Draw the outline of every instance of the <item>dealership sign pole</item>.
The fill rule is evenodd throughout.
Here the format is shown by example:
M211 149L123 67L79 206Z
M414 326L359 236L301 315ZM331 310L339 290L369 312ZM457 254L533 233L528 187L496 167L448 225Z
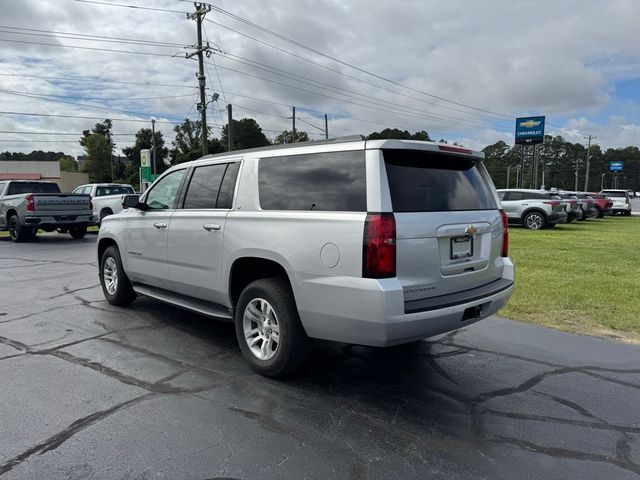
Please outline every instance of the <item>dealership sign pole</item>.
M520 188L524 188L524 173L525 151L525 145L534 145L533 158L535 162L536 151L535 146L536 145L544 142L544 138L545 116L536 116L534 117L521 117L516 119L515 140L515 145L522 144L521 162ZM532 169L532 184L538 179L533 180L534 173Z
M613 188L617 189L618 187L618 175L623 172L624 166L624 161L610 161L609 164L609 169L613 176Z

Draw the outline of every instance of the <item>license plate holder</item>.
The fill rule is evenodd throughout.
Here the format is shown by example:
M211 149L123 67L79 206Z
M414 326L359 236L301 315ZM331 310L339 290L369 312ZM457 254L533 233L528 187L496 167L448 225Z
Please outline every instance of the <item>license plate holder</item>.
M468 258L473 256L473 237L467 235L462 236L452 237L450 240L450 259L454 260L458 260Z

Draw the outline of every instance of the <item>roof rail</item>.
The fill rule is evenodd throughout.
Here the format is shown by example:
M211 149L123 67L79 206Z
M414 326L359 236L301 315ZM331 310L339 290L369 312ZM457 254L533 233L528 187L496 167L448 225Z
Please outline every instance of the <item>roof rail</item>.
M302 146L318 145L336 143L349 142L364 141L368 139L362 135L351 135L338 137L332 139L314 140L309 141L265 146L248 149L236 150L229 151L216 154L209 154L196 160L201 160L227 156L229 155L260 151L267 151L277 149L285 149L294 148Z

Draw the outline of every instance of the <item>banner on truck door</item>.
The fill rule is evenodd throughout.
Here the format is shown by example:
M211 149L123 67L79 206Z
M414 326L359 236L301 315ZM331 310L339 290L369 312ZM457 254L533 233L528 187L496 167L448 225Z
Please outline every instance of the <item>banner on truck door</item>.
M532 144L543 143L544 139L545 117L543 116L538 116L534 117L522 117L516 119L515 140L515 144Z

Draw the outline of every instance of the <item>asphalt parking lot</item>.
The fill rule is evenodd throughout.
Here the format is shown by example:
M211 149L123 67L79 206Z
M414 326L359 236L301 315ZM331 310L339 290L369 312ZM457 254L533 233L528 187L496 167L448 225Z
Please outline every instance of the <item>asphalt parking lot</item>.
M640 347L561 333L493 317L459 332L408 347L385 350L319 342L308 368L297 377L282 381L269 380L252 373L241 358L231 325L217 322L140 297L129 310L112 307L104 301L97 277L94 234L80 241L55 235L43 235L33 244L14 244L0 237L0 477L4 479L223 479L408 479L412 478L475 479L640 479Z

